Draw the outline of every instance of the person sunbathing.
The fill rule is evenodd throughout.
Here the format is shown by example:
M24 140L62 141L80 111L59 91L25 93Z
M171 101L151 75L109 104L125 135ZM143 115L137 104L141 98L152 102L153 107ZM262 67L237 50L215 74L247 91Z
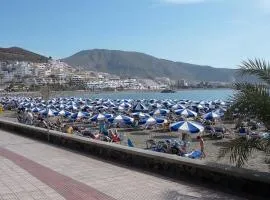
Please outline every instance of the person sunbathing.
M68 134L73 134L73 130L74 131L72 126L69 126L66 131Z
M117 130L115 130L115 131L111 133L111 136L112 142L116 142L116 143L120 142L120 138L117 132Z

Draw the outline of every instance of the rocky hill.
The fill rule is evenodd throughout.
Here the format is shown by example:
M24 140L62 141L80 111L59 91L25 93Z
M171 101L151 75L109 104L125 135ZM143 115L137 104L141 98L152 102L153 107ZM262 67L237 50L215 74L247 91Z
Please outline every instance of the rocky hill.
M38 54L21 48L16 47L13 47L9 48L0 48L0 61L20 61L37 62L47 62L49 58Z
M95 49L91 50L87 50L81 51L69 57L62 59L65 62L72 66L77 67L83 67L84 69L105 72L122 76L128 76L144 78L167 77L175 80L184 79L198 81L212 81L231 82L235 80L235 70L231 69L221 68L215 68L208 66L196 65L187 63L179 62L175 62L167 60L157 58L146 54L137 52L131 52L115 50Z

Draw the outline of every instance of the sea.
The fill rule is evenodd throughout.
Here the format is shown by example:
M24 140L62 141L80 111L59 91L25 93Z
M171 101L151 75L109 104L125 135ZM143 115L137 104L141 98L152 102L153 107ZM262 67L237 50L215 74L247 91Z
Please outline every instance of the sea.
M159 99L163 100L165 99L180 100L184 99L196 101L204 100L205 101L218 100L216 99L225 100L229 100L235 92L234 90L230 89L192 89L188 90L181 90L177 91L174 93L167 93L143 91L124 91L96 93L84 91L78 91L60 92L55 96L60 97L70 97L89 98L93 99L97 98L110 99L114 100L119 99L132 99L136 100L141 99Z

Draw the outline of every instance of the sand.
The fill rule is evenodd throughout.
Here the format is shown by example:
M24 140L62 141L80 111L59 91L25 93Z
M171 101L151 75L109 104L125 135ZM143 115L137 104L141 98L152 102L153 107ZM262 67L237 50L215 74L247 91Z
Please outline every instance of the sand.
M177 133L164 132L148 130L130 131L125 130L120 128L119 133L125 135L125 139L130 138L131 140L137 148L141 148L146 149L146 140L153 139L157 141L166 139L175 138L179 138L179 134ZM225 143L230 141L232 138L214 139L210 139L209 137L205 137L205 148L206 156L205 160L210 163L216 163L232 165L234 164L230 163L228 156L218 161L218 153L220 149ZM265 159L265 153L257 151L253 153L249 160L247 164L242 167L245 168L254 170L262 172L270 172L270 164L266 164ZM0 118L8 119L13 121L17 121L16 116L16 112L12 111L6 111L0 114ZM199 143L193 139L190 143L189 150L199 149ZM224 124L228 129L232 130L233 124ZM122 145L124 145L127 143L123 140Z
M205 137L204 138L205 144L205 148L206 156L205 160L210 163L212 162L215 163L224 164L234 166L234 164L230 163L230 160L228 156L220 160L218 160L218 155L220 148L222 148L225 144L231 140L230 138L216 139L212 139ZM165 138L178 138L178 135L174 133L160 133L152 134L148 131L140 131L136 132L132 132L126 133L127 137L131 139L134 143L136 147L141 148L146 148L146 140L151 138L155 140L161 140ZM256 151L252 154L252 155L247 163L243 167L243 168L250 169L262 172L270 172L270 164L265 163L265 156L264 152ZM190 143L189 150L193 150L200 149L199 142L193 139Z

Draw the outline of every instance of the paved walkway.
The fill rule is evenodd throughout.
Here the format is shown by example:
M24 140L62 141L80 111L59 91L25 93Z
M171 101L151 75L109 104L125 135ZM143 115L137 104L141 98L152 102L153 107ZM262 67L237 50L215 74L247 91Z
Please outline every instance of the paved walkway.
M234 196L197 185L192 185L183 181L175 182L174 181L132 170L105 162L60 148L46 144L10 133L4 131L0 131L0 200L5 199L25 199L29 200L34 199L40 200L51 199L56 200L60 199L81 200L161 200L200 199L240 199Z

